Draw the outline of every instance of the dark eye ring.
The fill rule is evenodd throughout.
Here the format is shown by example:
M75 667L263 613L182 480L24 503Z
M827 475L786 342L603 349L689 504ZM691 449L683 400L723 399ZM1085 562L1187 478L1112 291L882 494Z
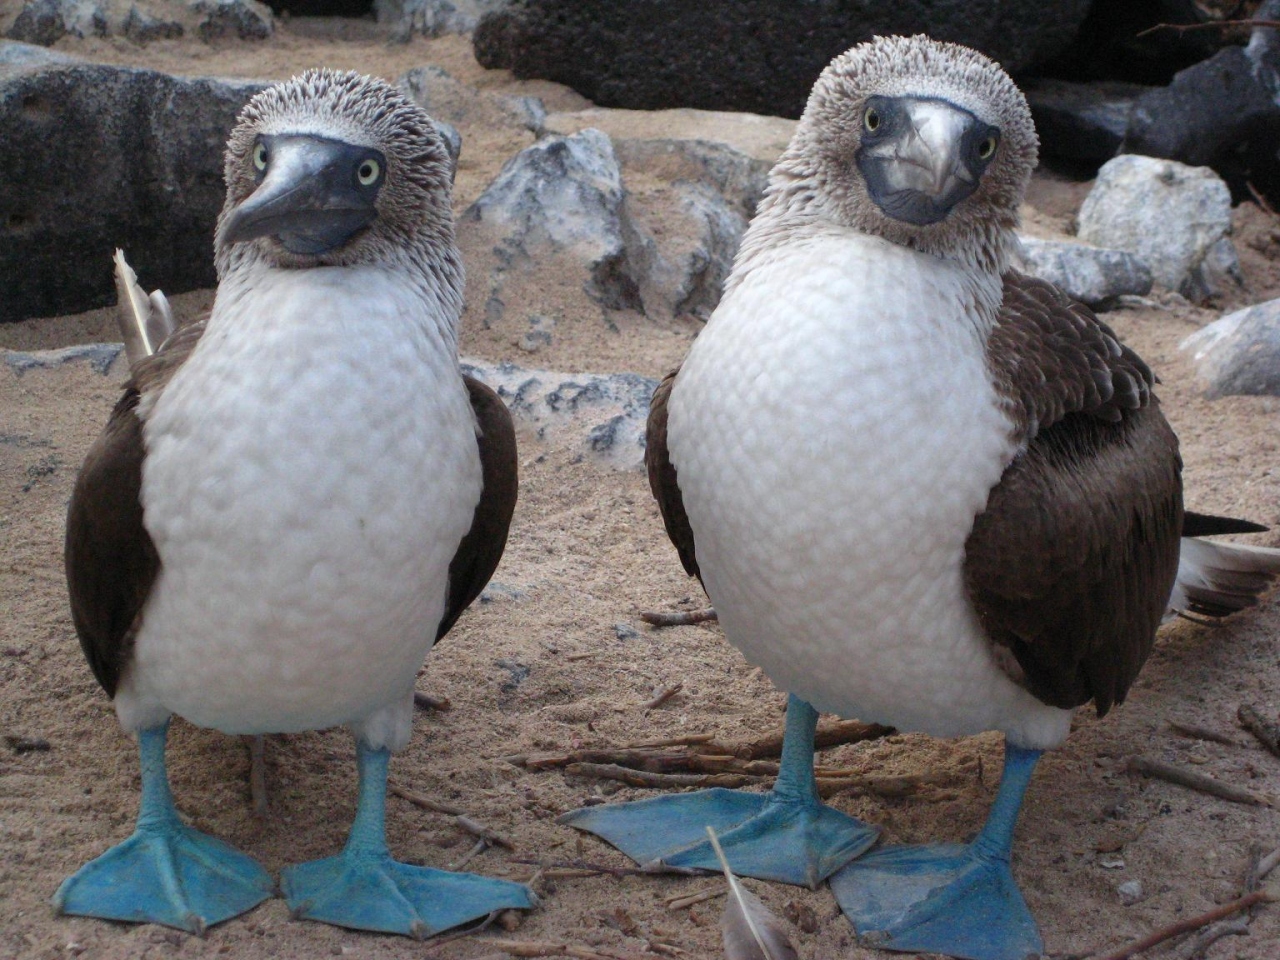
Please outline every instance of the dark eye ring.
M881 118L877 111L873 108L868 108L864 114L863 123L867 131L874 132L880 126Z
M978 150L978 157L983 160L990 159L996 151L997 143L995 136L989 136L980 143Z

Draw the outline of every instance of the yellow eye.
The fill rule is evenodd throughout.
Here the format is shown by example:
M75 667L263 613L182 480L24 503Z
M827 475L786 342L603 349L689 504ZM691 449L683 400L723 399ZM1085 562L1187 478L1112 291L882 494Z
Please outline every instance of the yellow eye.
M252 158L255 169L261 172L266 170L268 159L268 151L266 145L262 143L257 143L253 150Z
M874 132L880 125L881 119L877 111L873 108L868 108L864 115L864 125L867 131Z
M357 171L357 177L360 185L368 187L377 182L381 173L381 168L379 163L375 160L371 158L367 158L362 162Z
M978 148L978 155L980 159L985 160L990 159L994 154L997 146L997 142L995 136L989 136L982 141Z

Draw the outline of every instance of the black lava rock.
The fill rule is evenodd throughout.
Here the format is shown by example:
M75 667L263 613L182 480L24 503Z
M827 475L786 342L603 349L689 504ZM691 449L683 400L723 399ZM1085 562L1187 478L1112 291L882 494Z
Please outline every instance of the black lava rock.
M475 55L485 67L510 68L521 78L536 77L566 84L601 105L642 109L677 107L746 111L794 117L800 114L814 80L833 56L876 35L922 33L978 48L1015 73L1064 50L1090 7L1090 0L900 0L854 3L843 0L705 0L696 4L683 0L517 0L508 7L482 18L474 34Z

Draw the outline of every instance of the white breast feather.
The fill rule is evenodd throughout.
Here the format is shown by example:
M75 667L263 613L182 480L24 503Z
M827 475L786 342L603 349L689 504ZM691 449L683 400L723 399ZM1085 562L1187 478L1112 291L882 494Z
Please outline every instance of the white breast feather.
M171 711L199 724L237 733L292 731L352 723L375 746L401 747L408 739L412 685L442 615L449 564L471 522L482 487L474 418L444 322L432 319L422 298L393 274L373 268L279 271L262 267L223 283L206 335L145 418L144 519L163 566L144 613L133 661L116 700L121 719L128 729L157 722Z
M985 328L977 319L999 302L998 279L979 283L955 265L856 233L784 244L750 271L721 303L682 367L670 401L669 444L705 584L730 639L780 686L826 711L939 735L959 735L1000 728L1024 746L1053 746L1066 736L1070 713L1041 704L1000 671L968 601L963 584L964 545L973 522L1015 451L985 364Z

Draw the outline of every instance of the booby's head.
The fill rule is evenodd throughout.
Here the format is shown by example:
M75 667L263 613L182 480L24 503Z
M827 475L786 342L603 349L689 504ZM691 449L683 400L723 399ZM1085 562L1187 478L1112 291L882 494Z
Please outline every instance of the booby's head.
M943 257L963 260L997 273L1006 265L1020 204L1037 158L1038 143L1026 99L998 65L970 48L919 36L876 38L833 59L816 82L791 143L774 170L764 209L787 219L827 221Z
M226 199L219 220L215 243L219 275L248 258L287 268L408 261L430 270L459 268L451 205L452 159L442 136L426 112L386 82L351 72L313 70L258 93L243 109L228 142L225 160Z

